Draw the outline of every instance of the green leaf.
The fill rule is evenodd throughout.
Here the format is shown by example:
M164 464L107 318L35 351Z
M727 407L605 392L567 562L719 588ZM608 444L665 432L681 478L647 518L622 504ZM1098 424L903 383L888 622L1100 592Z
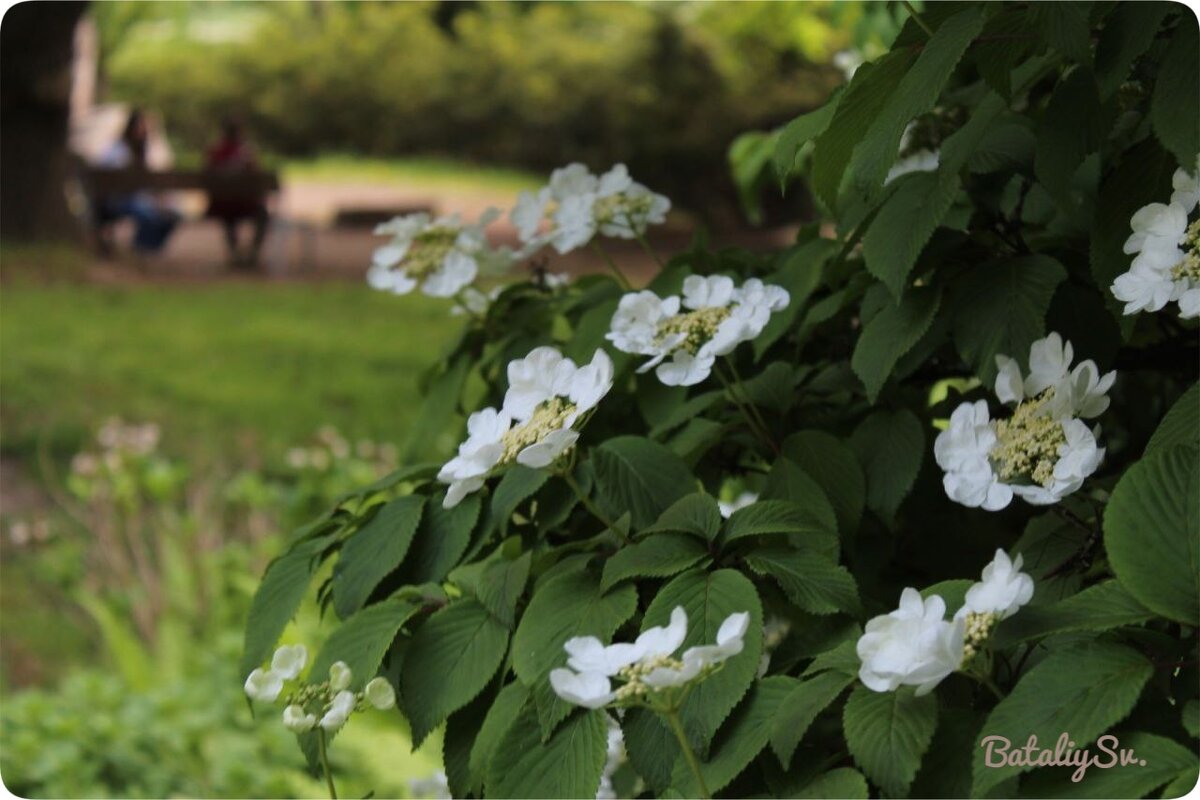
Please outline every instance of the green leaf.
M792 601L801 608L814 614L829 614L841 612L857 614L861 608L854 579L846 569L822 554L782 547L762 547L746 556L745 563L754 571L774 578Z
M970 43L983 27L984 15L981 8L968 8L944 21L921 49L917 61L906 73L872 122L867 134L855 150L847 170L850 191L864 202L869 203L875 199L892 165L896 162L902 134L907 124L915 118L931 110Z
M870 320L863 329L851 359L851 365L854 372L864 383L869 401L874 403L898 359L916 344L929 328L940 305L941 295L939 288L926 287L908 291L898 306L887 306Z
M1195 101L1200 94L1200 36L1194 14L1183 12L1169 42L1159 70L1151 102L1150 117L1155 134L1180 165L1190 172L1195 171L1197 155L1200 151L1200 105Z
M600 589L605 591L621 581L634 577L669 577L685 570L708 558L707 548L694 537L677 533L659 533L622 548L605 562Z
M681 605L688 614L688 633L680 651L695 646L714 643L720 624L732 613L749 612L751 619L744 640L744 651L725 662L722 669L692 689L681 711L681 717L690 740L704 749L731 710L735 707L752 683L758 668L762 647L762 606L753 584L741 573L731 569L723 569L710 573L696 569L678 576L661 589L648 608L643 619L642 630L667 624L672 610Z
M983 726L973 762L973 796L981 795L1010 776L1026 771L1030 767L988 767L981 739L990 736L1001 736L1021 746L1033 735L1050 748L1062 732L1067 732L1080 750L1129 714L1153 670L1151 664L1141 655L1130 648L1106 642L1092 641L1079 646L1054 651L1025 674L1009 695L994 708Z
M1200 700L1193 699L1186 702L1182 712L1182 725L1189 735L1195 738L1200 737Z
M456 601L434 613L416 632L407 653L400 681L401 691L412 728L413 741L416 746L451 713L466 705L485 688L503 661L508 646L508 631L476 600L468 598Z
M382 661L401 627L419 611L419 605L408 601L389 599L362 609L351 616L330 635L315 658L309 673L311 683L319 683L327 678L329 667L336 661L344 661L352 673L351 686L359 690L378 673Z
M917 57L911 49L892 50L874 62L864 64L857 70L847 87L843 90L832 120L824 131L816 138L812 160L811 181L815 193L830 210L836 207L841 180L852 154Z
M1066 57L1079 63L1087 63L1091 57L1091 29L1087 15L1087 3L1065 0L1061 2L1032 4L1029 9L1029 25L1046 43Z
M1071 207L1070 191L1074 175L1088 154L1096 150L1102 142L1105 128L1100 98L1094 77L1089 68L1079 67L1072 71L1057 86L1038 125L1035 173L1041 183L1060 205Z
M1032 38L1034 34L1028 27L1028 15L1025 9L1008 7L992 15L983 28L982 33L971 49L978 70L989 86L1006 98L1011 97L1013 72L1017 65L1028 57L1031 46L1026 40Z
M674 765L682 756L676 739L660 716L647 709L631 708L626 713L622 723L626 752L633 767L651 789L660 795L664 794L669 786Z
M1022 796L1030 797L1077 798L1126 798L1149 797L1154 790L1180 775L1188 775L1192 781L1186 788L1194 787L1198 756L1192 749L1165 737L1145 732L1119 732L1090 748L1097 763L1086 771L1078 782L1071 780L1076 770L1069 767L1056 769L1038 769L1021 783ZM1120 763L1120 752L1130 750L1137 759L1125 767Z
M470 755L474 745L477 733L490 706L492 699L488 693L482 693L466 706L448 717L442 738L442 762L449 792L453 796L466 797L473 782L470 770Z
M701 763L701 769L707 789L711 792L719 792L740 774L767 744L771 723L777 707L796 681L784 676L773 676L757 682L744 701L740 703L720 732L712 747L708 758ZM671 786L685 797L700 797L700 789L684 758L678 758L675 762L671 780Z
M804 671L803 676L815 675L828 670L836 671L850 678L857 677L861 665L861 661L856 652L856 644L860 634L855 625L856 632L853 637L842 642L835 647L818 654Z
M448 438L448 429L459 413L460 398L473 362L469 354L464 353L446 366L445 371L432 382L428 389L415 420L409 428L410 433L403 449L400 463L411 463L424 458L428 459L449 446L450 440L442 444L443 437Z
M866 475L867 493L867 506L884 519L892 519L901 503L911 490L920 468L925 448L924 435L921 423L910 410L902 409L894 411L877 411L862 421L851 436L850 445L858 458Z
M965 604L965 596L967 592L976 581L969 579L948 579L927 587L920 592L923 600L935 595L941 596L945 602L948 611L955 612Z
M1170 619L1192 626L1200 625L1200 538L1195 534L1200 528L1200 469L1197 462L1200 452L1195 446L1175 445L1136 463L1127 470L1115 487L1104 515L1104 542L1113 569L1121 583L1144 606Z
M1146 446L1143 457L1157 455L1175 445L1185 445L1200 446L1200 383L1192 385L1174 404L1160 422Z
M604 711L581 711L572 715L546 743L541 742L533 709L527 708L508 729L502 738L488 767L486 795L490 797L511 798L595 798L606 758L607 740L607 726Z
M629 510L635 530L650 526L673 502L696 490L696 483L684 462L664 446L640 437L622 436L605 441L591 452L600 496L608 510L614 517Z
M1136 601L1118 580L1108 580L1090 587L1057 603L1030 606L1022 609L1020 613L1005 621L998 627L992 638L992 646L1004 648L1016 643L1054 633L1077 630L1105 630L1126 625L1140 624L1152 618L1154 613Z
M894 296L900 297L907 288L910 275L922 251L948 212L958 192L960 184L957 174L942 172L921 172L903 176L897 180L896 188L884 202L863 238L863 255L868 271L883 282Z
M970 172L976 174L987 174L1001 172L1025 172L1032 164L1035 157L1037 137L1022 117L1013 117L992 125L969 157L967 165Z
M868 786L862 774L851 768L843 767L831 770L818 776L792 796L798 800L824 800L824 798L842 798L846 800L865 800L869 797Z
M708 495L700 493L694 493L681 498L665 510L653 525L642 530L640 535L663 532L680 532L692 534L708 541L714 540L719 533L722 523L719 507L715 499Z
M482 502L479 494L469 495L452 509L443 509L440 494L428 502L422 515L420 524L400 571L401 581L406 584L440 583L459 562L469 546L472 532L479 517Z
M503 737L514 724L527 704L529 697L529 690L519 682L512 682L503 687L496 697L483 720L474 741L469 757L468 766L471 779L470 788L474 794L481 790L494 755Z
M788 291L790 300L787 307L780 312L772 314L762 333L753 340L754 360L758 362L778 339L795 328L795 321L813 293L820 286L825 264L839 251L839 242L830 239L818 238L800 245L787 253L779 270L765 279L765 283L779 285Z
M724 390L715 390L710 392L701 393L676 406L660 420L656 422L650 432L652 438L657 439L674 429L690 421L710 408L725 395Z
M847 537L857 529L865 500L865 480L862 468L852 449L830 433L817 430L808 430L793 434L782 442L781 451L788 459L801 467L820 487L831 504L836 515L839 531Z
M758 502L771 501L785 501L801 507L810 520L809 530L805 534L806 543L814 548L826 550L833 555L838 551L837 531L837 518L832 505L819 484L796 464L786 457L781 457L773 464L762 489Z
M859 684L847 699L843 714L843 724L846 741L855 761L868 778L892 796L904 796L933 737L937 722L937 698L933 693L917 698L911 688L905 686L894 692L875 692Z
M502 559L491 563L485 568L476 588L478 598L487 610L508 628L513 628L516 605L528 580L533 552L526 551L522 556L511 560Z
M959 353L972 367L986 386L992 386L997 370L994 357L1000 353L1025 363L1031 343L1044 335L1046 314L1057 286L1066 278L1066 270L1059 262L1047 256L1033 255L984 263L969 270L962 276L956 295L956 312L954 324L954 340Z
M342 547L332 580L333 605L338 615L344 618L361 608L381 581L400 566L412 542L423 511L425 497L418 495L408 495L393 500L382 506L366 524L346 540Z
M722 539L725 544L750 536L794 534L819 537L836 537L836 530L831 528L832 519L822 519L800 504L788 501L767 499L758 501L735 511L727 521Z
M492 498L491 508L493 517L498 523L502 536L506 531L511 518L517 507L540 489L551 476L548 472L531 468L518 464L510 467L496 488Z
M333 533L299 542L286 553L270 563L254 596L246 623L243 651L239 673L244 676L264 663L273 650L280 635L302 601L325 549L337 536Z
M1165 2L1120 3L1107 17L1096 48L1095 70L1099 85L1101 97L1106 98L1114 94L1127 79L1133 64L1152 44L1166 14L1173 8L1173 4Z
M822 106L815 110L801 115L784 126L776 142L773 158L774 169L782 192L795 171L797 159L803 146L823 133L833 120L842 95L841 90L836 90Z
M788 692L779 702L770 726L770 744L785 770L789 767L796 748L817 715L833 702L854 680L854 676L834 671L824 671L810 678L792 683Z

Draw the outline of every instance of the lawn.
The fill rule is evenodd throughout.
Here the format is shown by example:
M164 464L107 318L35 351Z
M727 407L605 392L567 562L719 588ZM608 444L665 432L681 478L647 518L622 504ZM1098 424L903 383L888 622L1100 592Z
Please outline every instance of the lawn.
M511 193L536 188L545 181L544 176L518 169L466 163L458 160L419 156L393 159L373 158L354 155L324 154L313 158L280 160L277 165L285 180L376 183L400 185L413 184L446 189Z
M26 458L42 445L61 456L73 452L104 418L114 414L133 421L156 421L163 427L166 449L194 458L241 458L252 452L277 451L310 436L321 425L332 424L349 436L402 443L417 410L419 374L443 351L462 322L448 315L448 304L419 296L398 297L377 293L360 284L224 284L198 286L6 285L0 295L0 419L3 453Z

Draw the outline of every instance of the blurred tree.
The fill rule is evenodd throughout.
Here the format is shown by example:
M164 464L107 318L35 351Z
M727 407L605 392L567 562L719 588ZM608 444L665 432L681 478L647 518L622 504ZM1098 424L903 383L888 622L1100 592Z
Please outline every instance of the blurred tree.
M4 86L0 99L0 205L0 234L8 241L69 239L78 234L63 193L69 167L67 146L73 38L76 25L86 6L84 2L25 3L8 8L0 28L0 84Z

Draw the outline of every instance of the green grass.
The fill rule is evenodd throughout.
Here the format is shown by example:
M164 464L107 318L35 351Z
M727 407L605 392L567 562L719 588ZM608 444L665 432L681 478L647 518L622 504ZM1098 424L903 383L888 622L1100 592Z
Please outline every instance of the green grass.
M284 181L293 180L332 182L349 181L388 184L418 183L425 186L466 191L490 191L512 193L525 189L533 189L545 182L545 177L519 169L479 165L448 159L433 157L416 157L387 159L338 154L325 154L314 158L302 160L283 160L276 163Z
M0 294L0 424L5 454L29 457L41 445L62 456L74 451L108 415L117 415L132 421L156 421L163 427L165 448L190 457L237 457L306 440L320 425L333 424L349 436L403 443L419 403L418 379L422 370L438 358L462 323L448 315L448 304L420 296L397 297L374 292L360 284L229 284L172 287L8 284Z

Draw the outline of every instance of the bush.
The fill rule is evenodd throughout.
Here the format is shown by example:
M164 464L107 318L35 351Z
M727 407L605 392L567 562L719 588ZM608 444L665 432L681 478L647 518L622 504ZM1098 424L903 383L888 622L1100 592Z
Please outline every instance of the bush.
M889 52L861 68L831 102L766 136L772 182L804 177L827 218L778 253L712 252L700 238L637 293L618 271L570 283L543 274L484 298L470 283L493 256L473 232L418 218L398 221L369 278L374 287L454 297L473 314L455 350L428 377L421 425L431 434L467 423L465 442L445 465L411 465L339 502L267 567L248 618L242 670L296 708L300 743L313 762L345 719L328 701L342 660L356 676L342 705L353 707L369 678L391 683L417 743L444 725L444 762L452 795L505 797L680 796L1180 796L1196 783L1200 425L1197 379L1200 97L1196 19L1177 4L950 4L908 19ZM572 164L516 207L528 253L549 245L563 252L612 236L641 240L667 203L617 169L599 178ZM337 623L306 675L265 663L312 583ZM1118 748L1141 766L1087 770L1117 758Z

